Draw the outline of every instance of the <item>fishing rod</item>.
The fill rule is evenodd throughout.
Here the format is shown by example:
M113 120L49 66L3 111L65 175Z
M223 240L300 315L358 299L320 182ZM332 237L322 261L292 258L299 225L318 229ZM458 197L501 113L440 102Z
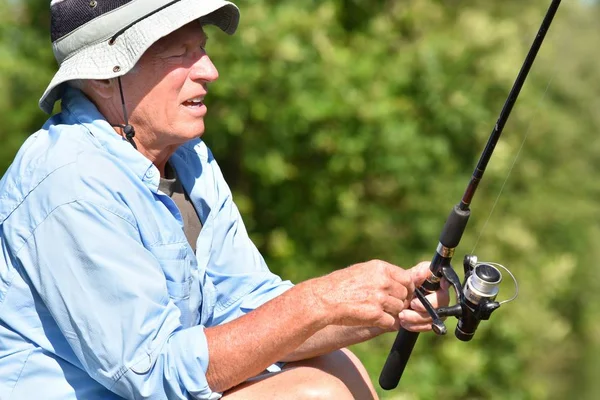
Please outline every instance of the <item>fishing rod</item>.
M431 274L420 288L415 289L415 295L422 303L432 319L432 331L441 336L448 331L441 317L454 316L459 320L454 333L460 341L471 341L481 320L489 320L491 313L503 304L516 298L518 287L516 280L509 270L499 264L490 262L480 263L475 255L466 255L463 261L464 271L464 279L463 284L451 265L451 260L464 232L471 213L469 207L505 125L560 4L562 0L553 0L546 14L498 118L460 202L454 206L447 219L440 236L438 245L430 265ZM397 387L420 333L400 328L380 375L379 384L386 391ZM434 308L424 296L439 290L442 277L454 288L457 304L446 307ZM515 296L508 300L501 302L495 301L502 278L500 268L506 270L513 279L516 287Z

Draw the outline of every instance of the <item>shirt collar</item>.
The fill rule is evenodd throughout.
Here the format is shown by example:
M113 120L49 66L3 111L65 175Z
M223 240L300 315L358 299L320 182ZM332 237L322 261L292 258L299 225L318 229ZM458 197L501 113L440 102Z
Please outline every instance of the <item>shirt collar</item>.
M117 134L113 128L90 100L79 90L71 87L67 87L62 99L62 110L61 115L65 123L70 124L79 124L84 126L96 140L101 147L114 156L123 161L127 164L134 174L138 176L152 191L157 192L159 183L160 173L153 163L139 152L127 141L121 136Z

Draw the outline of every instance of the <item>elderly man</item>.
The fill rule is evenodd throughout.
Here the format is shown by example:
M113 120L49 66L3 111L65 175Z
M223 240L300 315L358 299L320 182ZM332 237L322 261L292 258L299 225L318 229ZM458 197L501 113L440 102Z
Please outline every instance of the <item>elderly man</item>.
M207 86L219 76L205 50L207 38L201 26L212 23L231 35L238 25L238 7L220 0L121 0L103 1L53 0L51 4L53 49L60 67L39 103L48 114L60 99L62 111L48 120L44 127L26 141L0 183L0 390L0 399L173 399L360 398L377 397L362 364L344 347L402 327L418 331L430 330L430 321L421 305L411 301L413 291L428 275L427 263L408 270L380 261L363 262L293 286L270 272L249 237L215 160L199 136L203 135ZM431 297L433 304L448 303L446 289Z

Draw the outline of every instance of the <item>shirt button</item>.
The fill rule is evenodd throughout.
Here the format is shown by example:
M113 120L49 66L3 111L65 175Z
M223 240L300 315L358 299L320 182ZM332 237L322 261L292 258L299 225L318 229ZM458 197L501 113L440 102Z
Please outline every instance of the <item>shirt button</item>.
M154 168L149 169L146 173L147 174L145 174L148 179L152 179L155 175L155 171Z

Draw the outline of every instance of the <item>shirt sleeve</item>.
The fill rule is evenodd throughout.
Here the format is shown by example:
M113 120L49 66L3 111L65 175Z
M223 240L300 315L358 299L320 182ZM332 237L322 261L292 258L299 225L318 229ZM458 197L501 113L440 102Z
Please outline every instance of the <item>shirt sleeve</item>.
M218 399L221 395L210 390L205 374L208 366L208 348L202 325L183 329L179 321L179 310L169 297L165 277L156 258L143 246L133 218L126 213L127 207L109 209L87 201L76 201L56 207L37 228L17 253L18 260L84 369L94 379L123 398L172 399L186 399L191 396L201 399Z
M262 256L248 235L240 213L233 200L231 192L216 162L209 151L210 167L212 171L217 199L216 212L210 222L212 231L213 241L207 272L217 290L217 297L212 319L212 324L219 324L234 319L256 308L291 288L293 284L289 281L283 281L280 277L269 270Z

